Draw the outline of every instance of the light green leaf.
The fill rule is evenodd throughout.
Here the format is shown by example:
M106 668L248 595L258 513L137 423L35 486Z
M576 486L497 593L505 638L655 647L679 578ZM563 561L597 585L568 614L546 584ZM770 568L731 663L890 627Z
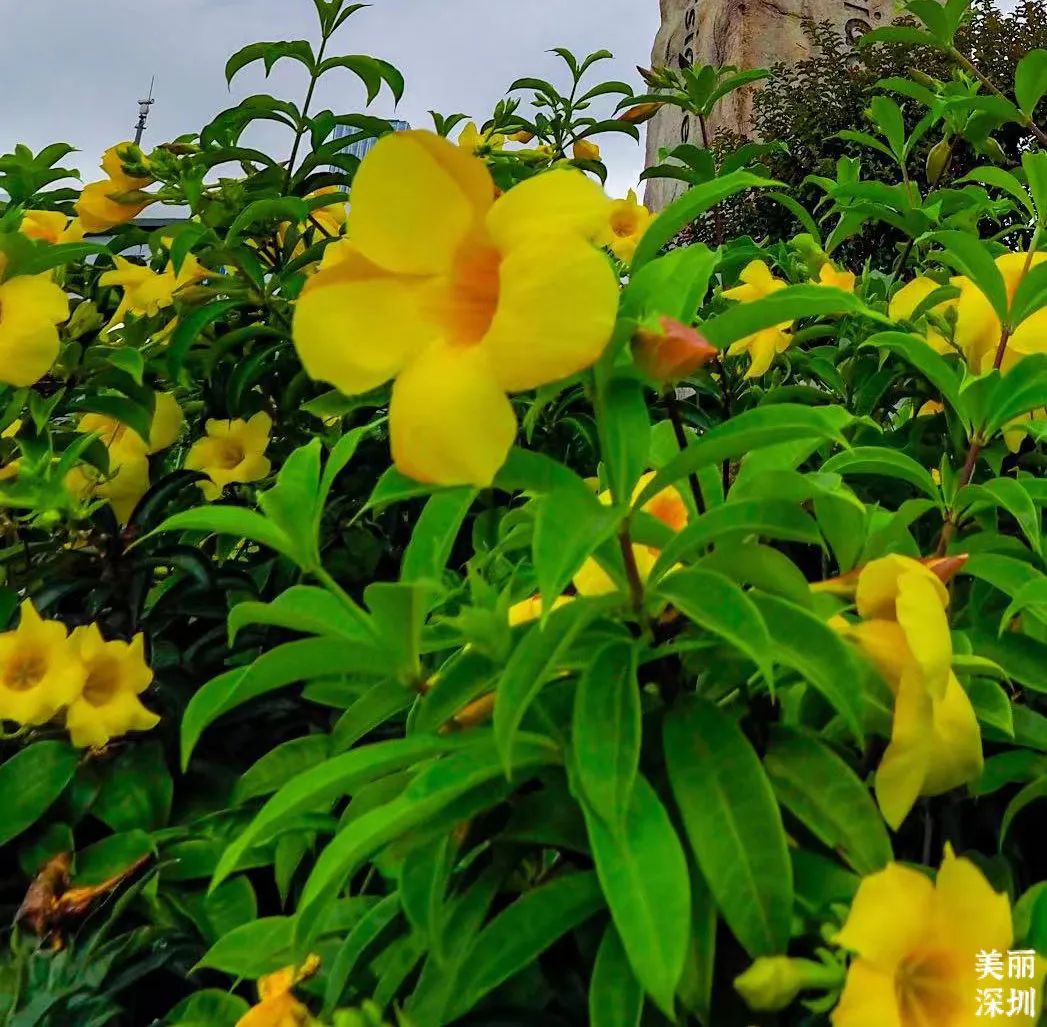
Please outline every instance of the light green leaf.
M612 922L606 929L596 958L589 990L588 1006L590 1027L639 1027L644 1005L644 990L633 973L619 935Z
M0 765L0 845L6 844L36 822L62 793L72 778L79 761L79 753L64 741L41 741L25 747Z

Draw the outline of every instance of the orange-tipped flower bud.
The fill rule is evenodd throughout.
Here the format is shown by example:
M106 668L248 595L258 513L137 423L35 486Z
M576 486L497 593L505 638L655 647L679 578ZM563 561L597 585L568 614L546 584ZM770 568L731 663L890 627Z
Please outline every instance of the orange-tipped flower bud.
M648 102L631 107L618 116L619 120L632 124L640 124L646 122L656 114L664 104L656 102Z
M523 130L521 130L506 136L507 140L523 144L527 144L533 141L534 137L533 133Z
M659 382L672 382L686 377L694 373L717 355L719 350L709 343L698 330L668 316L660 318L661 332L642 328L635 333L632 342L633 355L638 366L651 378Z

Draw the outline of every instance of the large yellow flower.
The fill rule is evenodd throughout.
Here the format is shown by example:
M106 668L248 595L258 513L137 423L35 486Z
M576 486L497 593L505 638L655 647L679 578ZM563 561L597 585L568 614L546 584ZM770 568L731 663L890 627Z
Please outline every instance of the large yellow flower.
M867 564L858 575L856 602L861 621L851 626L837 620L833 623L855 642L878 669L895 697L891 740L876 774L875 791L886 822L896 829L906 817L918 797L940 794L978 778L983 764L980 731L971 702L952 671L952 643L946 611L950 596L940 577L919 561L893 554Z
M398 470L419 480L441 484L489 485L516 437L516 417L505 393L528 390L577 372L595 361L610 338L616 314L618 285L610 263L591 243L605 223L608 202L599 187L575 170L559 170L531 178L494 201L494 185L485 164L435 134L405 131L383 137L363 161L355 178L348 233L356 250L310 278L295 309L294 341L307 373L350 394L365 392L395 377L390 412L392 454Z
M104 232L133 219L155 200L151 199L126 202L115 198L121 195L142 190L154 180L150 177L131 176L125 173L122 153L132 158L144 159L139 149L132 143L124 142L108 149L103 156L101 166L107 176L105 180L85 185L76 204L76 210L84 230L91 232Z
M38 725L48 721L79 694L85 674L70 645L65 626L55 621L41 619L29 599L22 602L20 622L17 629L0 634L0 720L11 720L23 725Z
M649 499L642 509L662 522L674 532L680 532L690 520L688 508L681 494L675 486L668 486ZM614 580L594 558L589 557L572 579L577 592L584 596L597 596L611 594L620 590ZM640 580L646 583L661 551L655 547L643 544L633 544L632 553ZM632 501L636 500L654 476L654 472L649 472L640 478L633 492ZM610 492L602 492L598 498L607 505L611 502Z
M106 501L112 508L119 523L126 524L138 503L148 490L150 485L148 460L145 454L126 452L111 459L108 473L104 474L92 465L80 464L70 470L66 476L64 484L68 491L82 502L86 502L97 499Z
M838 288L847 292L853 293L856 285L856 277L854 273L844 269L839 269L827 260L820 266L818 279L815 284Z
M206 424L206 436L192 445L185 462L186 469L205 472L210 479L199 483L205 499L212 500L219 498L224 487L232 483L245 483L263 479L270 471L270 462L264 454L268 444L272 421L266 412L258 412L247 421L242 419L228 420L208 420Z
M618 258L626 263L630 262L652 218L650 210L638 201L635 191L631 189L626 198L613 201L610 206L607 229L600 241L607 245Z
M78 219L71 219L65 214L59 211L29 210L23 215L20 230L28 238L55 244L75 242L82 240L84 233L83 227Z
M748 353L752 361L744 377L756 377L765 373L771 365L776 355L787 350L793 339L787 330L792 322L787 321L761 330L734 342L727 351L730 357ZM753 260L740 273L741 284L723 292L725 298L745 303L766 297L785 287L787 283L775 277L765 262L761 260Z
M844 991L832 1017L832 1027L976 1027L984 1021L978 1001L984 989L999 984L994 978L983 979L978 973L979 953L993 953L1004 961L1014 941L1010 903L1005 895L995 892L973 862L954 856L949 846L934 884L920 871L895 863L862 880L845 925L835 942L856 954L849 967ZM1006 982L1014 988L1039 990L1043 974L1040 959L1032 956L1032 978ZM1007 1022L1032 1027L1038 1016L1007 1014Z
M293 995L293 986L314 974L319 966L319 958L310 954L301 968L289 966L259 979L258 986L259 1002L248 1011L237 1023L236 1027L305 1027L312 1022L308 1008Z
M472 153L483 148L491 150L501 150L504 146L506 138L503 134L481 133L474 122L470 121L464 125L457 139L457 146Z
M46 275L17 276L0 284L0 382L17 387L31 386L41 379L50 369L59 353L59 338L57 326L68 319L69 313L67 295Z
M111 739L132 731L151 730L161 719L145 708L138 697L152 681L153 673L145 660L143 636L139 634L129 643L118 640L105 641L96 623L75 629L71 637L71 643L84 671L82 687L68 706L65 722L74 746L100 748Z

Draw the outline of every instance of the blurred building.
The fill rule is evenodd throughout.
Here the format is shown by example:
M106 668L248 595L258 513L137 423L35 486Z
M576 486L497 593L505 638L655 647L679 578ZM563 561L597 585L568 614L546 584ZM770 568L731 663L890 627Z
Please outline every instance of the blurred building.
M344 152L362 160L373 147L377 141L374 137L354 141L346 145ZM358 130L351 126L339 124L335 127L333 138L343 138L355 134ZM410 124L403 120L390 119L390 123L395 131L404 131L410 129ZM330 170L337 173L340 169L331 166Z

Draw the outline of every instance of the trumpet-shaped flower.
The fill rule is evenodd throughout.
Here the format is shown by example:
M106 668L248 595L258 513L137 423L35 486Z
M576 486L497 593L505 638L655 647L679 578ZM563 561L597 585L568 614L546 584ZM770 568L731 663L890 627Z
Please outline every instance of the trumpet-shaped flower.
M395 377L390 410L391 446L396 467L411 477L432 483L490 485L516 435L516 417L506 393L528 390L571 375L594 362L610 338L616 314L618 286L612 267L591 242L605 224L607 201L599 187L575 170L558 170L531 178L494 201L494 184L484 163L430 132L403 132L383 137L363 161L356 177L348 225L354 249L310 279L296 306L292 337L307 373L351 395L368 391Z
M920 795L937 795L971 781L980 774L983 763L980 732L971 702L952 671L952 643L946 611L950 596L940 577L923 563L904 556L894 555L870 562L858 574L856 603L861 622L847 626L836 623L880 671L894 697L891 741L876 773L875 790L884 819L895 829L900 825Z
M264 478L270 471L270 461L264 455L268 444L272 421L266 412L258 412L248 420L208 420L206 424L206 436L192 445L185 462L185 469L203 471L210 478L199 483L205 498L210 501L219 498L225 485L236 483L248 483Z
M854 292L856 281L855 274L845 269L841 270L835 267L830 261L826 260L821 266L818 279L816 284L837 288L850 293Z
M918 276L897 291L891 299L888 308L888 313L891 318L897 320L909 320L920 304L941 285L933 279L923 276ZM932 325L928 327L924 337L927 343L936 353L945 354L956 352L954 348L938 328ZM942 315L953 305L950 301L945 301L932 308L934 313Z
M188 254L177 272L170 261L163 272L157 272L145 266L133 263L119 256L114 257L115 268L103 274L99 280L101 285L117 287L123 290L121 301L110 322L110 326L114 327L123 323L129 313L139 317L151 316L173 305L175 293L180 289L205 277L208 273L199 263L193 255Z
M1011 910L1007 896L994 891L974 862L956 857L948 845L935 883L918 870L894 862L862 880L845 924L835 943L854 953L841 997L831 1019L833 1027L976 1027L984 1021L979 1012L979 991L992 981L979 980L978 953L987 952L1007 953L1014 941ZM1009 1016L1007 1022L1030 1027L1037 1022L1039 1003L1035 1014ZM1034 976L1027 984L1038 990L1043 980L1042 960L1034 956Z
M689 518L688 508L676 486L667 486L647 501L641 509L659 520L674 532L679 532L687 525ZM580 596L597 596L618 592L619 587L611 576L595 558L589 557L573 578L574 587ZM632 544L632 554L641 583L647 581L660 553L658 548L644 544ZM633 492L632 501L636 500L654 477L654 472L648 472L640 478ZM611 503L611 494L606 491L599 495L600 502L607 504Z
M32 386L50 370L59 353L59 338L57 326L69 318L67 294L46 275L16 276L0 284L0 382L17 387Z
M45 723L78 695L84 680L84 672L69 643L65 626L55 621L41 619L29 599L22 602L20 623L17 628L0 634L0 720L10 720L22 725L37 725Z
M503 148L506 137L501 134L481 133L474 122L470 121L463 126L456 143L459 147L472 153L485 148L489 150L499 150Z
M294 986L314 974L319 966L319 958L310 954L301 968L289 966L259 979L258 986L259 1002L248 1011L237 1023L236 1027L305 1027L312 1022L308 1008L293 995Z
M727 350L728 356L738 356L748 352L751 362L746 374L747 378L760 376L769 369L776 355L787 350L793 339L787 330L792 322L787 321L758 331L734 342ZM753 301L770 295L787 286L784 281L775 277L765 262L761 260L753 260L743 269L740 276L741 284L723 292L725 298L744 303Z
M630 262L652 218L650 210L638 201L635 191L630 189L627 198L611 201L607 229L601 240L624 263Z
M82 687L67 709L66 724L73 746L101 748L112 738L121 736L130 731L150 731L159 721L159 717L145 708L138 697L152 681L153 673L145 660L143 636L139 634L129 643L118 640L105 641L96 623L74 630L70 641L84 672Z
M573 146L572 152L574 159L586 161L598 161L601 157L601 151L599 145L588 140L583 139L575 142Z
M153 182L151 177L132 176L125 172L122 154L141 159L141 151L131 143L121 143L105 151L101 164L102 169L107 175L106 179L85 186L76 204L76 210L84 230L91 232L104 232L132 220L155 199L121 199L126 194L137 193Z
M59 211L27 210L23 217L20 230L27 238L54 244L77 242L83 239L84 229L79 219L71 219L65 214Z

